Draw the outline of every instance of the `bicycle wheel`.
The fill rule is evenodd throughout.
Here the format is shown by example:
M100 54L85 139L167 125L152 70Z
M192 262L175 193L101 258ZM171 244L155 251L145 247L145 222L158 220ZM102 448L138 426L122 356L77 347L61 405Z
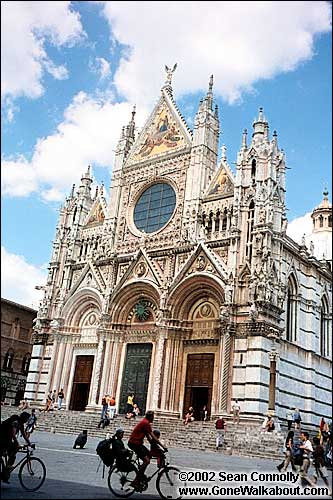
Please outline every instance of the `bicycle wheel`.
M179 481L179 476L180 470L177 468L172 466L168 466L163 468L159 474L156 481L156 487L159 494L163 499L175 499L173 500L181 499L182 497L179 492L179 487L184 486L184 482Z
M130 471L125 472L118 469L117 464L110 469L108 477L108 486L110 490L115 496L119 497L126 498L132 495L135 491L131 485L132 481L136 478L137 473L137 469L133 464Z
M20 467L18 475L19 480L23 488L28 491L36 491L41 487L45 480L46 476L46 468L43 462L38 458L34 457L30 457L25 460Z

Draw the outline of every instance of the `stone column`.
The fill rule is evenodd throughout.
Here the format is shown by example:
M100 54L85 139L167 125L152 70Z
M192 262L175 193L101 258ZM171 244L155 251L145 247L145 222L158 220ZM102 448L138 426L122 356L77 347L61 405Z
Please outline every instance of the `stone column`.
M220 341L223 342L223 360L221 373L220 386L220 413L227 413L228 407L229 384L230 380L230 367L232 348L232 337L228 331Z
M269 412L273 415L275 414L275 409L276 387L276 362L278 355L279 354L275 351L271 351L270 353L269 351L270 366L269 387L269 397L268 408Z
M64 367L64 361L65 349L66 345L62 341L59 345L58 349L58 353L53 380L53 388L57 390L57 391L62 388L58 385L60 385L60 381L61 377Z
M45 392L45 399L46 399L48 392L53 389L52 388L51 386L53 382L53 373L55 369L56 362L58 349L58 340L56 336L54 334L54 340L50 357L51 359L49 367L48 376L48 381L46 385Z
M100 336L98 344L96 358L95 367L92 378L92 387L91 396L89 404L90 409L95 408L98 402L97 397L98 399L98 391L100 384L101 377L102 371L102 362L104 347L104 340L102 336Z
M153 387L152 402L151 406L153 410L157 410L159 402L159 396L161 384L162 368L164 350L165 338L164 334L160 333L159 336L156 347L154 363Z

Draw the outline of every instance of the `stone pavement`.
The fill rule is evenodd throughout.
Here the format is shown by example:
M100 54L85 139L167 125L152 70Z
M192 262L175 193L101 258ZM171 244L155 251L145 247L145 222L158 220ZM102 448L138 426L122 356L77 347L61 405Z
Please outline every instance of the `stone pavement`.
M44 461L47 468L47 478L39 492L29 493L24 491L18 481L16 470L12 475L10 485L1 485L1 495L3 499L86 499L91 498L100 499L113 498L107 486L107 470L103 480L102 475L102 469L97 470L99 463L95 450L100 438L89 437L85 450L73 450L74 435L56 434L35 431L32 441L36 443L35 455L39 457ZM276 473L277 460L228 456L220 452L204 451L170 448L170 462L183 471L195 470L200 471L225 471L231 473L249 473L253 471L263 472L268 471ZM142 494L134 494L131 498L152 500L159 497L152 481L147 491ZM309 496L306 498L328 498L321 496ZM155 463L150 466L152 471L156 467ZM125 434L125 442L129 436ZM256 497L260 498L273 498L271 497ZM214 498L223 498L216 495ZM321 481L318 486L323 486Z

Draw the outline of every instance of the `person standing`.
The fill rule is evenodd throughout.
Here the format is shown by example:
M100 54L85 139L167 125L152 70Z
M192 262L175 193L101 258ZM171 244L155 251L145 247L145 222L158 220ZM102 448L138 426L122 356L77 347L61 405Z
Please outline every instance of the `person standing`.
M240 418L240 405L237 398L235 401L232 406L233 416L233 423L235 423L239 424Z
M128 396L127 401L127 413L131 413L133 412L134 398L134 393L130 393Z
M301 416L298 408L295 408L293 415L293 423L294 421L295 430L300 430L301 420Z
M290 410L287 410L286 417L288 427L288 431L290 431L292 426L293 420L293 414L292 410L288 409Z
M114 419L114 418L116 411L116 401L114 396L112 396L109 401L108 412L109 410L110 419Z
M61 389L60 390L58 393L58 400L57 402L58 406L58 410L61 410L63 401L64 399L64 391L65 390Z
M54 389L52 394L51 397L51 408L49 408L53 410L55 409L56 399L57 399L56 396L56 389Z
M221 417L219 417L217 421L216 419L215 425L216 431L216 449L217 451L219 447L223 445L223 442L226 429L226 424L225 420Z
M102 405L102 409L100 419L98 426L99 429L102 424L102 428L104 428L104 422L107 416L108 406L107 399L108 395L104 395L104 396L101 403Z
M26 436L29 438L36 427L37 419L35 412L37 410L33 409L31 411L31 414L27 422L26 429L25 427Z

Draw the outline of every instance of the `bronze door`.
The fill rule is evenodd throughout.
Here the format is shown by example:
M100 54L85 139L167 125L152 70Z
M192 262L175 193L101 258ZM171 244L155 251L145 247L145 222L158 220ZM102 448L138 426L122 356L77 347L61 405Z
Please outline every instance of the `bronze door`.
M88 402L91 380L92 373L94 360L94 356L83 355L76 357L76 362L70 408L71 410L84 411L86 406Z
M152 347L152 344L127 344L127 351L126 360L123 373L119 411L121 413L125 413L127 406L127 398L130 393L135 393L134 401L139 407L143 414L146 410L146 404L148 387L150 370Z
M187 356L187 367L185 387L184 408L184 416L191 405L194 409L194 416L196 420L200 420L202 416L202 412L203 406L207 406L208 414L210 416L213 381L214 359L214 354L192 354Z

